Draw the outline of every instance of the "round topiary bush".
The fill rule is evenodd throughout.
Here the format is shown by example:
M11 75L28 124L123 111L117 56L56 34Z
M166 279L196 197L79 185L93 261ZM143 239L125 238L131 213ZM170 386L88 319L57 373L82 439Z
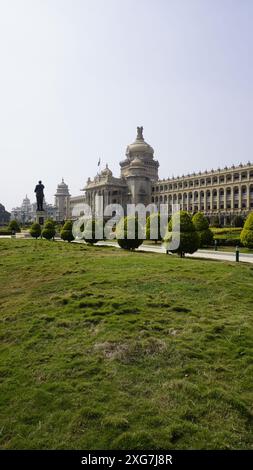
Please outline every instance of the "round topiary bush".
M51 220L47 220L42 231L42 237L48 240L53 239L55 235L56 231L55 229L55 225L53 221Z
M41 227L39 223L33 223L30 230L30 233L32 237L37 239L38 238L41 236Z
M103 226L103 220L99 219L88 219L88 220L84 222L83 231L83 239L89 244L94 244L98 242L99 241L104 239Z
M247 218L240 236L240 240L242 244L243 245L248 248L252 249L253 247L253 212L249 214Z
M9 224L8 229L11 233L15 234L16 233L20 233L21 231L20 227L17 221L16 220L12 220Z
M147 219L146 224L146 239L155 241L155 243L162 240L160 223L161 221L160 213L159 212L151 214ZM153 236L154 236L153 231L154 231L156 236L154 239Z
M72 232L72 227L73 225L71 221L66 221L60 233L61 237L62 240L70 242L74 240L75 239Z
M207 219L202 212L197 212L199 213L194 214L192 218L192 221L199 236L200 240L200 247L211 245L213 242L213 234L209 227L209 223Z
M133 250L137 248L142 244L145 237L145 231L138 221L137 217L132 216L128 216L121 219L117 226L116 233L116 238L118 243L121 248L128 250Z
M42 231L42 237L48 240L51 240L54 236L53 231L49 228L44 228Z
M186 252L191 254L195 252L199 248L200 242L199 236L197 232L189 214L185 211L180 211L179 213L175 213L170 221L168 225L169 236L165 238L165 242L169 243L172 239L172 228L175 232L175 238L179 237L178 238L179 246L175 249L170 251L178 253L182 258ZM175 222L178 220L178 216L180 220L180 226ZM174 227L172 226L174 221Z

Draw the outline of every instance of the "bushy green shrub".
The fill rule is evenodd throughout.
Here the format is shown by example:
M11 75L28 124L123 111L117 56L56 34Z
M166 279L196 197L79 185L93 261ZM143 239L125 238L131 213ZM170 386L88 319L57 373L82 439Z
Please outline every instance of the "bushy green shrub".
M74 237L72 231L72 225L73 225L71 221L66 221L60 233L61 237L62 240L70 242L74 240Z
M84 221L83 233L83 237L87 244L94 244L98 242L99 241L104 239L103 228L103 220L102 220L98 218L96 219L88 219L85 223Z
M200 242L199 236L197 232L189 214L185 211L181 211L173 215L168 225L169 236L164 239L166 243L170 242L172 238L171 231L172 233L172 227L175 232L175 236L179 236L179 244L178 248L172 251L177 252L182 258L186 252L191 254L195 252L199 248ZM178 215L180 218L180 229L176 223L173 228L173 222L177 221Z
M16 220L12 220L9 224L8 229L11 233L20 233L21 231L20 226Z
M231 246L235 247L237 246L241 246L241 242L239 237L237 238L227 238L223 240L219 240L220 242L219 246Z
M30 229L30 233L32 237L37 239L38 238L41 236L41 227L39 223L33 223Z
M6 235L12 235L12 233L10 229L9 231L9 227L2 227L4 226L0 227L0 235L8 236Z
M241 242L244 246L252 249L253 247L253 212L251 212L248 216L244 225L244 227L241 233L240 240Z
M149 240L154 240L157 244L157 242L162 240L161 229L161 217L159 212L155 213L153 213L147 218L146 225L146 239ZM157 229L157 238L153 238L152 230L151 229L153 226L156 232Z
M197 212L199 213L194 214L192 218L192 221L199 236L200 240L200 247L211 245L213 242L213 234L209 227L209 223L207 219L202 212Z
M55 225L53 221L49 219L50 220L47 220L42 231L42 237L48 240L54 238L56 232L55 227Z
M137 217L132 216L128 216L121 219L117 227L116 232L116 238L118 243L121 248L128 250L133 250L137 248L142 244L145 237L145 229L140 224Z

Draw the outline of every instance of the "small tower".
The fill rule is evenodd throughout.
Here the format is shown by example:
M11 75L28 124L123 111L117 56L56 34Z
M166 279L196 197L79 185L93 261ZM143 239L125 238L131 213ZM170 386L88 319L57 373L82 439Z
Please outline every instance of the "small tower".
M56 216L56 220L60 222L65 220L69 218L70 216L70 195L68 185L65 183L63 178L62 177L62 182L57 186L57 190L55 196L55 205L57 209Z

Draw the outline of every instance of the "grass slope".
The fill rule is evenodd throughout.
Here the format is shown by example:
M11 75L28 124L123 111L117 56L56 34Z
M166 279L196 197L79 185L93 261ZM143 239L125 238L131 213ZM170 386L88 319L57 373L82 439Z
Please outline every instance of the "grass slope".
M1 362L0 443L2 449L98 448L167 449L253 448L252 430L253 426L252 398L253 352L252 334L253 267L241 265L164 256L148 253L130 253L110 247L87 247L83 245L30 240L25 241L1 240L0 247Z

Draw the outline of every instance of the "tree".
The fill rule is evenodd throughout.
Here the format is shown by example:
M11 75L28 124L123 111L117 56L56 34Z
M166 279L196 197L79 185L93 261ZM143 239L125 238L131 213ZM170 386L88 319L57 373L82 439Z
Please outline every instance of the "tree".
M85 223L84 221L83 232L83 237L87 244L94 244L98 242L99 241L104 239L103 228L103 220L99 218L95 219L88 219Z
M72 227L73 225L71 221L66 221L60 233L62 239L69 242L73 241L75 239L72 232Z
M237 214L234 218L233 223L234 227L241 228L244 226L244 220L242 216L238 215Z
M50 220L47 220L42 231L42 237L48 240L54 238L56 232L55 227L55 225L53 221L49 219Z
M128 216L121 219L117 227L116 232L116 238L118 243L121 248L128 250L133 250L137 248L142 244L145 237L144 228L140 224L137 217L132 216Z
M175 213L170 221L168 225L169 237L165 237L165 242L171 241L172 237L171 232L172 234L172 227L175 232L175 235L179 237L179 244L178 248L172 251L177 252L182 258L186 252L191 254L195 252L199 248L200 242L199 236L197 232L189 214L185 211L180 211L179 213ZM175 223L179 215L180 222L180 227ZM175 226L173 228L173 221Z
M9 224L8 228L13 234L21 232L21 230L19 225L17 221L16 220L12 220Z
M192 218L192 221L199 236L200 240L200 247L211 245L213 241L213 234L209 227L209 224L207 219L202 212L197 212L199 213L194 214Z
M253 212L251 212L248 216L245 223L242 231L240 236L240 240L243 245L247 247L252 249L253 247Z
M157 242L162 240L160 226L160 219L161 221L160 213L158 212L154 213L153 213L147 218L146 225L146 239L149 240L154 240L156 244ZM156 233L157 230L157 238L153 238L152 229L153 226Z
M30 230L30 233L32 237L37 239L38 238L41 236L41 227L39 223L33 223Z

